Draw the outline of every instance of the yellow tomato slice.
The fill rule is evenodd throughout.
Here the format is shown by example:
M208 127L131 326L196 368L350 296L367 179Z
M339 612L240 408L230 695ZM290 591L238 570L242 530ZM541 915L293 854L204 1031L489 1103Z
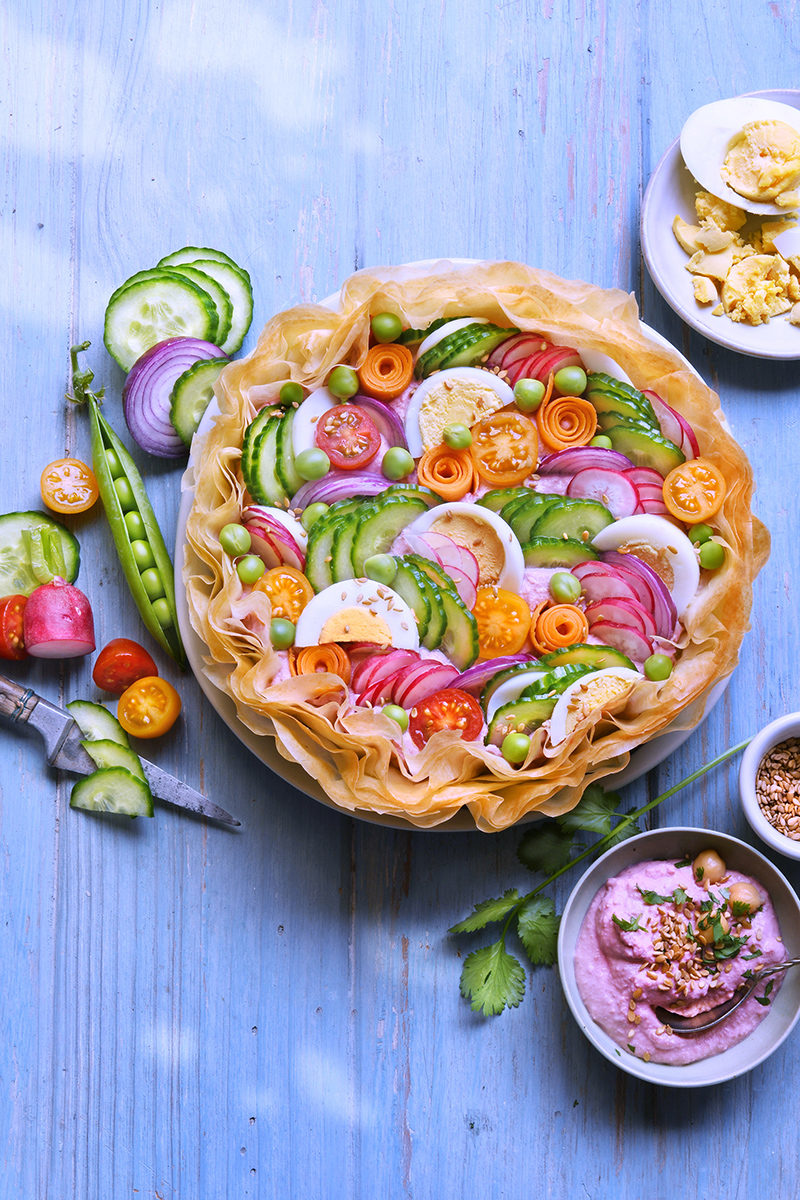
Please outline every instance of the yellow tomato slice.
M270 598L273 616L286 619L296 624L299 616L314 595L313 588L304 574L298 570L289 566L280 566L267 571L255 582L254 589L262 591Z
M483 660L519 652L525 643L531 623L531 612L526 602L520 597L505 589L490 586L478 589L477 598L473 610L478 628L479 640L479 655Z
M160 736L173 726L181 710L181 700L175 688L159 676L148 676L136 681L121 696L118 704L117 717L126 732L138 738L152 738Z
M40 483L41 494L44 502L51 510L61 513L79 513L88 510L98 498L98 485L92 470L84 463L78 460L66 458L52 462L42 472Z
M675 517L689 524L703 523L718 511L725 497L727 489L725 479L716 466L705 458L694 458L675 468L665 477L663 488L664 502L669 512Z
M492 487L514 486L524 481L536 468L538 460L538 437L535 425L529 418L517 412L501 410L482 419L471 430L473 438L471 452L476 469L483 480Z

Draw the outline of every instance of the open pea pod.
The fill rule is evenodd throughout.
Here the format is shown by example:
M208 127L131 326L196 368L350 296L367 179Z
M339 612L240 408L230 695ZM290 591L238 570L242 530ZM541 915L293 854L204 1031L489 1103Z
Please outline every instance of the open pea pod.
M183 669L186 665L186 657L177 622L173 566L139 472L129 452L100 411L99 406L104 389L95 394L88 388L94 376L90 370L80 372L76 355L89 346L88 342L71 348L74 401L89 405L93 468L122 569L145 626L162 647Z

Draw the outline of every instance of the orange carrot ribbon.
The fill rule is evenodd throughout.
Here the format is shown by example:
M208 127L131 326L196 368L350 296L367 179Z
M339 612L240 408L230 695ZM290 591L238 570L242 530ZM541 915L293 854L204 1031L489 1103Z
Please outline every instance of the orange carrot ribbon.
M362 392L373 398L386 401L394 399L402 393L411 381L414 369L413 356L406 346L389 343L376 345L370 348L363 364L357 371Z
M597 414L593 405L583 397L567 396L552 397L552 385L548 388L551 394L544 399L536 414L536 421L541 439L551 451L558 451L588 444L595 434L597 427Z
M573 645L585 643L589 630L588 622L583 611L573 605L563 604L550 607L539 606L534 612L531 624L530 635L534 648L538 653L543 654Z
M472 458L468 450L455 450L442 443L432 449L425 452L417 465L418 483L434 491L446 501L458 501L475 488L475 472Z
M290 671L294 675L321 673L331 673L341 678L345 683L349 683L351 672L351 666L349 658L345 651L336 643L325 643L320 645L306 647L293 651L290 655Z

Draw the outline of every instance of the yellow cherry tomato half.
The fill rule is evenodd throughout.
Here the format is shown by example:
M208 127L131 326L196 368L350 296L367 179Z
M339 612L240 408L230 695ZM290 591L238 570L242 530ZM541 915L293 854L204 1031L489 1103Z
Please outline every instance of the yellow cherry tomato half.
M41 494L44 502L51 510L61 513L78 513L86 511L96 502L99 493L96 479L91 469L84 463L78 460L67 458L54 461L47 466L42 473L40 483Z
M300 614L314 595L313 588L304 574L295 568L288 566L279 566L266 571L254 584L254 590L263 591L270 599L273 617L285 618L295 624Z
M502 410L485 417L472 428L472 443L470 449L476 468L482 480L493 488L514 486L523 482L536 468L538 460L538 436L535 424L526 416L517 412Z
M526 641L531 621L531 612L526 602L515 594L505 589L490 586L479 589L473 611L478 628L480 658L487 659L520 652Z
M685 462L671 471L664 480L663 491L664 502L670 514L690 525L704 522L718 511L725 497L727 488L725 480L719 469L707 459L696 458Z
M131 735L143 739L161 736L173 726L181 710L181 700L176 690L170 683L158 676L146 676L133 683L121 696L118 704L117 717L124 730Z

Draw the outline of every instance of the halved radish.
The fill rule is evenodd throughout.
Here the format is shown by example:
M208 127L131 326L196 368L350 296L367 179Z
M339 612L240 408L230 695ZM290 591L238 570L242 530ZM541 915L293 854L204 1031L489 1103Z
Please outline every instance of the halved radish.
M287 529L267 516L260 516L244 523L244 528L250 533L252 541L252 552L262 558L268 568L286 564L302 571L305 566L305 555L293 536Z
M598 638L604 644L618 649L635 662L644 662L653 652L652 643L637 630L629 626L609 621L596 622L592 629L592 635Z
M609 510L616 520L634 514L639 503L640 497L636 486L621 472L599 468L580 470L570 481L566 490L567 497L597 500Z
M93 652L95 648L93 617L90 603L85 594L57 575L52 581L35 589L28 598L23 613L23 642L28 655L50 659L63 659L81 656Z

